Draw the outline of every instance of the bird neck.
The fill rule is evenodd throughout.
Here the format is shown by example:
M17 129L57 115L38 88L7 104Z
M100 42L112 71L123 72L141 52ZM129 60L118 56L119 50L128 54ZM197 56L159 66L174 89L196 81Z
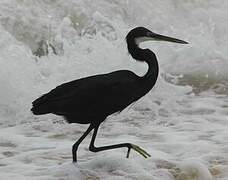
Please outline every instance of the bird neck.
M141 49L135 41L135 39L131 38L133 39L128 38L130 39L127 39L128 50L131 55L135 60L145 62L148 64L148 69L146 74L140 78L140 81L142 89L144 89L145 93L152 89L156 82L158 77L159 69L158 62L156 56L151 50L147 49Z
M156 56L153 52L148 49L145 49L144 51L145 57L145 61L148 65L148 69L146 73L142 78L146 81L151 81L152 85L153 85L153 87L156 82L158 77L159 69L158 62Z
M145 75L141 77L140 82L141 80L141 84L144 90L144 93L146 93L152 89L156 82L158 77L159 72L159 68L158 63L156 56L153 52L148 49L144 49L146 50L142 50L144 54L145 59L144 60L148 65L148 69Z

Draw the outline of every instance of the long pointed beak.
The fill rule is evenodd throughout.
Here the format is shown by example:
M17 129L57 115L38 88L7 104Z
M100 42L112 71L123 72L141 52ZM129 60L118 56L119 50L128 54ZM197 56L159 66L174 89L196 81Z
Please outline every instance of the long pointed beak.
M154 33L151 33L150 37L154 39L152 40L163 41L174 42L175 43L188 44L188 42L178 39L162 35Z

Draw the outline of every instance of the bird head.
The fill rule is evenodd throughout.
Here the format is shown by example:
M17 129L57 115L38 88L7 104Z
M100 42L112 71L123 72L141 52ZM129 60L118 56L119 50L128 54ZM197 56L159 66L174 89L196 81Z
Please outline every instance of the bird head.
M145 41L166 41L175 43L188 44L188 42L178 39L162 35L158 34L155 33L151 31L144 27L137 27L133 29L128 33L128 34L126 38L127 42L133 40L136 45L140 45L138 44Z

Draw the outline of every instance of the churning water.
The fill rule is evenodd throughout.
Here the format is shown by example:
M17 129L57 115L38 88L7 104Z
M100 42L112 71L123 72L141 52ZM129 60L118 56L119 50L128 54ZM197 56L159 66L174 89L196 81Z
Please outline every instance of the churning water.
M228 65L228 1L218 0L120 0L0 0L0 146L0 175L3 180L63 180L88 179L117 180L134 179L141 180L228 180L228 73L227 69ZM79 162L77 166L71 163L71 146L88 127L84 125L69 125L60 117L50 115L35 117L30 113L31 103L34 99L61 83L82 77L122 69L129 69L142 76L146 71L146 65L136 62L129 56L124 39L128 31L135 26L144 26L155 32L188 41L189 45L184 45L161 42L148 42L141 45L151 49L157 54L161 70L157 84L152 91L141 100L128 108L121 113L110 117L102 124L96 142L97 146L123 142L131 142L139 145L147 150L151 154L151 158L145 159L132 152L129 160L125 158L126 153L125 149L94 153L88 151L89 137L82 143L79 149Z

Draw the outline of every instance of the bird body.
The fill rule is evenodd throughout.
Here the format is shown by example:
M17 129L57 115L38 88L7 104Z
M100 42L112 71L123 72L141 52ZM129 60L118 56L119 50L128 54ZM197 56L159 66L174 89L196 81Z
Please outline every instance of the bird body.
M51 113L64 116L66 120L70 123L75 123L86 124L95 122L100 120L101 122L108 116L116 112L122 111L124 109L133 102L137 100L146 92L143 91L143 83L141 80L141 78L132 72L127 70L120 70L122 71L117 71L106 74L92 76L65 83L57 87L49 92L50 93L45 94L33 102L33 106L32 110L35 115L39 115L44 114ZM138 89L138 87L142 86L142 89Z
M63 116L69 123L91 124L87 130L73 146L72 150L73 158L73 162L77 162L77 156L76 152L79 145L89 132L94 129L94 133L90 145L89 149L94 152L117 148L127 147L128 149L127 157L128 157L131 149L133 149L145 157L149 157L149 154L137 146L129 143L125 143L100 147L95 147L94 144L95 139L99 125L106 119L106 117L114 113L122 111L124 109L132 103L136 101L149 92L155 84L158 76L159 69L156 56L150 49L141 49L137 44L143 40L153 40L155 39L187 44L185 41L156 34L143 27L137 27L130 31L127 36L126 39L128 50L132 57L138 61L146 62L148 65L148 70L146 74L141 77L128 70L120 70L105 74L96 75L83 78L62 84L34 101L33 102L32 112L36 115L40 115L50 113Z

